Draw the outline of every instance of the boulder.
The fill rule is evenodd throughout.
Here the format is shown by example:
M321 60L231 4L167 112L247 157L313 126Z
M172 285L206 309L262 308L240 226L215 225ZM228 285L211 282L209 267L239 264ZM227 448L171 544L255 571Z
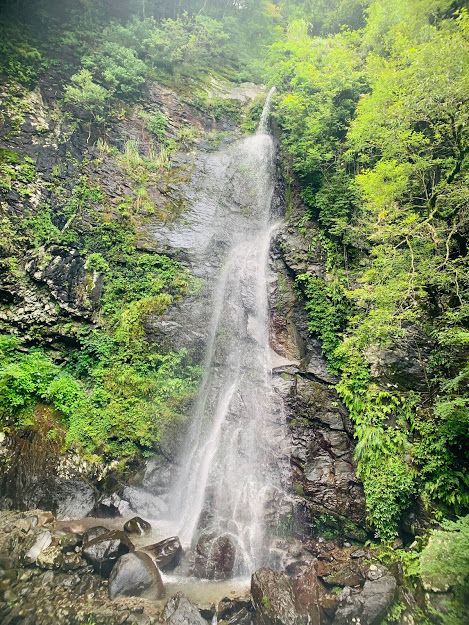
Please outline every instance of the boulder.
M167 603L163 612L163 618L166 625L207 625L207 621L203 619L197 607L192 604L185 596L180 593L176 593Z
M109 533L109 528L102 526L96 526L91 528L90 528L83 533L83 545L84 545L92 541L96 538L105 534Z
M397 582L393 575L384 567L375 564L377 571L369 571L367 581L365 582L361 596L363 603L363 609L361 617L362 622L366 625L374 625L380 623L386 614L394 599L397 588Z
M133 597L144 596L149 599L156 600L162 599L165 593L163 584L160 573L158 569L149 555L142 552L136 551L124 555L119 558L112 570L109 580L108 592L111 599L121 596L131 596Z
M133 550L133 546L125 533L118 531L114 531L101 535L84 545L82 552L83 556L93 567L95 571L104 577L108 577L116 561L123 555Z
M153 559L161 570L172 570L179 564L183 553L182 547L178 537L171 537L157 543L143 547L142 551L149 554Z
M210 534L203 534L200 538L197 545L196 550L194 566L194 576L209 579L227 579L232 573L235 561L236 550L232 540L229 535L214 536Z
M100 499L93 510L88 516L94 516L102 518L110 518L121 517L123 511L128 509L128 502L122 499L116 492Z
M96 502L95 490L86 482L78 479L70 479L68 480L58 480L55 487L54 498L57 518L61 520L67 520L84 518L92 511Z
M344 588L340 596L340 604L335 615L333 625L349 625L353 618L362 625L377 625L381 622L392 603L396 593L397 583L394 577L384 566L378 565L371 565L364 585L362 591L353 593L349 587Z
M320 605L324 591L318 578L317 571L317 562L306 561L295 566L295 575L291 580L296 608L297 612L305 617L305 621L312 625L322 625Z
M257 571L252 575L251 582L251 592L253 605L255 613L255 619L254 621L256 625L304 625L306 619L298 614L296 607L294 593L291 580L285 573L279 572L264 568Z
M136 516L128 520L124 525L124 529L127 533L132 534L142 535L151 532L151 524L140 517Z
M252 619L252 604L250 596L246 595L247 596L230 597L226 597L219 601L216 612L218 625L251 625Z

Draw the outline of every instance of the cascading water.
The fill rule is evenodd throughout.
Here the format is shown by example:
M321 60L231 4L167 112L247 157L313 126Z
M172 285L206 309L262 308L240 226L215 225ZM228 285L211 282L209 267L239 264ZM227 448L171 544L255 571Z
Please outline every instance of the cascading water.
M283 490L286 436L281 400L277 399L272 387L269 336L268 293L269 270L268 264L271 235L274 227L270 216L274 185L274 143L267 130L273 89L267 98L257 133L234 143L217 157L217 175L224 185L206 186L204 202L224 206L221 224L225 237L225 254L216 278L209 313L211 317L204 363L204 374L190 429L180 459L180 470L170 494L171 514L184 546L193 546L202 532L214 536L227 536L236 549L233 575L246 575L269 561L266 530L267 509Z

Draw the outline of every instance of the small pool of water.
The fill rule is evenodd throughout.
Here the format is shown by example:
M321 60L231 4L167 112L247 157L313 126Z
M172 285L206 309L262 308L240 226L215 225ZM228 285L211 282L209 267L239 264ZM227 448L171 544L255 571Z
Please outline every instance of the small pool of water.
M233 598L248 595L250 588L250 578L235 578L227 580L204 580L192 577L180 577L173 575L162 574L163 581L166 591L166 600L179 592L183 594L196 605L201 608L208 608L213 604L217 605L224 597Z

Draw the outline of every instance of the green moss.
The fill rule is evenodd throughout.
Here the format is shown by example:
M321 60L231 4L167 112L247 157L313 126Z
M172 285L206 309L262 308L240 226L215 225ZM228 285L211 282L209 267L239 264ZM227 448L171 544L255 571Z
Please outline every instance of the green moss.
M340 516L325 512L318 511L313 512L309 523L310 529L313 535L322 537L328 540L343 540L344 537L363 543L367 540L368 535L364 529L358 526L351 520Z

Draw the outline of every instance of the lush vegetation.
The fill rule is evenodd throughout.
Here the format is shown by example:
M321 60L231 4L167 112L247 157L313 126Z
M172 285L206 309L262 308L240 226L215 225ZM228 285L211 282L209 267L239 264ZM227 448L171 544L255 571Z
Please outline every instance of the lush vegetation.
M431 534L429 541L420 558L420 573L427 588L432 588L441 592L451 591L452 595L446 608L445 621L448 625L458 625L464 622L467 615L467 607L469 599L469 516L465 516L456 522L446 521L439 530L434 530Z
M18 222L10 218L8 225L11 239L2 264L15 271L16 279L23 281L25 277L19 256L25 246L43 256L49 245L72 246L79 249L86 261L87 280L92 284L96 277L103 276L104 286L95 324L72 325L61 331L72 340L73 347L65 350L58 364L41 348L26 349L23 340L1 336L2 352L0 362L0 418L4 429L17 432L34 426L34 409L39 402L51 405L59 417L57 427L66 429L66 445L76 447L91 457L130 458L154 447L165 433L166 427L181 418L185 406L195 390L199 371L189 363L185 353L159 353L157 346L148 344L145 333L145 322L148 317L161 315L170 305L198 286L179 264L165 256L137 251L135 247L134 217L124 206L124 213L111 219L103 213L106 195L83 174L54 211L48 203ZM19 162L20 174L14 168L12 177L26 189L30 164L8 155L7 163ZM52 187L51 202L57 201L56 195L68 192L59 184ZM6 234L6 220L1 227Z
M290 20L284 38L271 47L271 79L279 88L277 115L282 128L289 166L299 179L302 199L317 227L309 236L323 244L328 273L326 279L306 273L297 277L306 299L311 331L320 337L331 368L341 376L338 388L355 423L358 467L365 489L370 521L381 539L393 538L405 513L418 496L424 506L438 514L463 513L469 504L464 449L469 423L469 412L463 389L467 387L467 249L467 181L468 13L452 1L411 2L377 0L370 2L329 3L330 13L323 14L320 2L294 3L295 19ZM418 372L399 374L385 358L397 348L400 358L420 362ZM325 19L315 24L315 11Z
M183 352L171 353L148 341L146 323L198 286L184 268L166 256L137 249L135 233L148 215L168 219L183 207L157 208L149 190L162 180L172 181L171 155L178 146L190 146L198 132L188 125L175 132L165 111L145 108L147 90L155 80L178 89L198 109L253 131L262 102L254 101L244 118L237 104L212 95L213 80L266 80L277 87L276 118L280 128L285 176L306 210L295 226L310 239L311 261L320 249L327 275L304 272L296 277L309 318L309 330L320 339L331 369L339 378L337 389L350 412L355 428L358 471L364 485L370 526L384 542L412 532L409 511L436 521L466 515L469 503L465 445L468 429L468 268L467 264L469 15L462 2L449 0L293 0L235 2L223 0L61 2L21 0L4 4L0 49L0 72L8 88L0 92L5 145L19 133L37 84L47 75L57 117L71 147L48 172L28 153L16 152L15 141L0 150L1 198L19 197L24 204L21 219L13 212L1 211L1 267L18 282L25 281L24 254L44 254L52 244L77 249L85 260L88 280L103 279L101 302L90 320L57 329L64 343L53 351L36 327L25 339L1 337L0 418L4 429L32 428L37 403L52 405L68 442L90 455L128 458L147 450L179 419L195 388L197 372ZM463 575L457 553L467 536L465 521L457 521L432 537L420 564L430 573L432 558L454 563L455 615L462 597ZM131 190L116 202L99 182L99 166L110 161L131 181ZM132 137L112 143L113 128L130 113L140 120L145 146Z

